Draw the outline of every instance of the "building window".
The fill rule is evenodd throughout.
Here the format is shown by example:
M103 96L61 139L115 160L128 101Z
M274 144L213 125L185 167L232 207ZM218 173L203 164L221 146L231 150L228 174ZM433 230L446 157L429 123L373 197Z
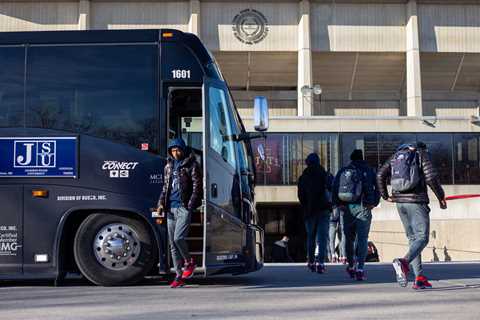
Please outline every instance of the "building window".
M443 184L453 184L453 151L452 138L453 138L451 134L417 134L417 140L425 143L429 152L431 156L431 160L439 175L440 181Z
M389 160L392 155L396 152L397 148L403 144L411 143L415 144L417 139L415 134L392 134L378 134L378 152L379 166L383 165L387 160Z
M336 134L278 134L267 134L265 141L258 139L253 142L255 156L256 170L256 180L258 185L295 185L306 166L304 162L308 154L315 152L320 156L321 163L326 169L334 174L338 169L339 164L338 157L338 135ZM265 143L265 161L261 160L258 150L258 145Z
M480 184L480 135L476 134L454 134L455 156L455 184Z
M342 166L348 165L350 161L350 156L353 150L358 149L362 150L364 154L364 157L368 164L373 168L377 168L379 163L378 158L378 143L377 134L363 134L341 134L341 141L342 149L341 154Z

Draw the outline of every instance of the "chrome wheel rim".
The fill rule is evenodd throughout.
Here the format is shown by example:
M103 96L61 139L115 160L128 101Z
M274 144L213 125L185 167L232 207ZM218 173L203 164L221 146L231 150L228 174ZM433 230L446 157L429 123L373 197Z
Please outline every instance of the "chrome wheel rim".
M122 270L126 269L132 265L138 260L141 247L139 238L136 232L128 225L120 223L114 223L103 227L97 234L93 246L94 253L97 260L101 265L110 270Z

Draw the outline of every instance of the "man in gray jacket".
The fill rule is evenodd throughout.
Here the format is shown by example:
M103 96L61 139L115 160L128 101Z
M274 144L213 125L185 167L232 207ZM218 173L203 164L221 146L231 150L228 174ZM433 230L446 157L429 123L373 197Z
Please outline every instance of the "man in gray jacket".
M418 143L401 145L396 152L379 170L377 176L378 188L383 199L396 204L397 208L409 242L409 250L403 258L398 258L393 261L393 266L397 275L397 282L404 287L408 285L409 264L411 266L415 275L415 281L412 289L424 289L432 287L424 275L421 260L421 252L428 245L430 224L429 213L430 212L427 185L431 188L440 203L442 210L447 208L444 191L439 181L438 174L431 161L425 143L419 142ZM387 179L391 177L392 195L388 194Z

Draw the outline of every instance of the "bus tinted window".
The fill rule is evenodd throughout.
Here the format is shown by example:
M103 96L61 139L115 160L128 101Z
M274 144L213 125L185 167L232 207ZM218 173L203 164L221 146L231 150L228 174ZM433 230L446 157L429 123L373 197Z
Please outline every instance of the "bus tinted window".
M227 102L225 91L214 87L209 87L210 119L210 144L211 148L222 156L232 167L236 168L235 155L235 151L233 143L231 139L223 139L226 137L233 135L234 132L232 128L229 109Z
M25 59L24 55L25 49L22 47L0 47L0 59L1 63L0 76L0 127L18 127L23 126L24 116L24 63Z
M150 149L156 149L157 116L156 105L156 68L157 47L144 45L123 45L99 46L34 46L28 49L27 66L27 126L62 130L87 134L129 144L136 147L143 143L150 143Z

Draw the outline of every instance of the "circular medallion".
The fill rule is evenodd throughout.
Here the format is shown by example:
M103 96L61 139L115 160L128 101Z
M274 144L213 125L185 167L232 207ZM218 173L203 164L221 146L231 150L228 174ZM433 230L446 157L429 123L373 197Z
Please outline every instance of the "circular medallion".
M267 35L269 30L268 27L267 20L264 15L260 12L256 10L252 9L243 10L235 16L232 22L232 26L233 32L236 38L243 43L250 45L258 43L262 41Z

